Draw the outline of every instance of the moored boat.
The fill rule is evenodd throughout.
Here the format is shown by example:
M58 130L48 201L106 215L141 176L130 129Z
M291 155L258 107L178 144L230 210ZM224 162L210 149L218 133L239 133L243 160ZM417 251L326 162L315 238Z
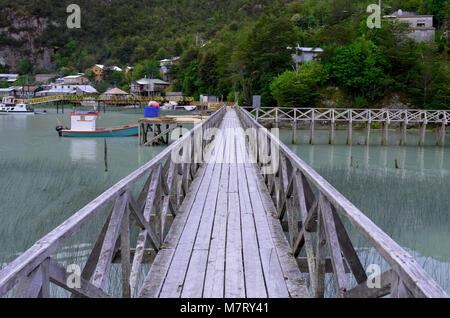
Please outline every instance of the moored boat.
M196 106L184 106L184 109L188 111L193 111L198 107Z
M7 96L3 97L2 102L0 105L0 115L13 114L18 114L23 115L34 114L34 111L32 110L27 109L27 105L23 103L18 103L16 104L15 98L11 96Z
M62 125L56 128L60 136L67 137L119 137L138 136L138 131L139 125L135 125L129 126L129 125L118 127L100 128L96 128L96 120L99 114L95 112L90 112L82 113L79 112L75 113L71 113L71 129L63 129Z

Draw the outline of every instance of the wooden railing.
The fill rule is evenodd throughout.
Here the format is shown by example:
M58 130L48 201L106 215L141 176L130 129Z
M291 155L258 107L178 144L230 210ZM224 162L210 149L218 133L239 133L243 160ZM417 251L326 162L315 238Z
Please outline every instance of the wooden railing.
M261 137L252 147L257 149L268 142L267 148L275 152L268 155L278 160L271 160L269 164L272 168L278 166L276 174L266 174L264 180L273 199L277 210L276 217L282 222L286 217L290 243L293 255L297 258L303 249L306 253L306 267L310 278L311 294L317 297L324 297L326 267L332 267L338 297L381 297L389 294L393 297L448 297L444 290L437 284L409 254L321 176L303 161L274 135L253 119L249 112L238 107L238 112L244 127L257 129ZM341 216L345 217L350 223L370 244L389 265L390 269L382 273L379 277L380 286L373 288L359 257L341 220ZM356 287L351 287L346 272L351 272L357 283ZM266 164L260 160L260 156L256 154L256 161L261 168Z
M328 108L301 108L275 107L273 108L254 108L250 110L251 116L259 121L273 121L277 122L290 121L303 121L352 122L377 122L400 123L444 123L447 125L450 120L450 110L425 110L403 109L362 109Z
M169 225L169 220L176 216L179 205L186 193L199 165L198 160L193 160L194 151L184 151L186 145L193 145L199 132L218 125L224 114L226 108L222 108L169 146L150 161L111 187L37 242L26 251L0 271L0 298L11 292L13 297L50 297L50 283L55 284L72 293L73 296L90 297L109 297L105 290L112 262L117 260L122 266L122 297L134 297L137 293L138 274L145 258L156 254L160 249ZM64 266L52 258L59 248L106 208L110 212L81 273L80 286L72 287L67 281L69 275ZM130 228L135 223L140 230L135 248L130 247ZM133 197L130 187L140 181L147 179L137 198ZM173 156L188 156L180 164ZM145 248L146 240L151 244L151 249ZM201 146L206 147L208 142L203 141ZM131 216L135 222L130 222Z
M310 122L310 134L309 143L314 144L314 132L316 122L329 124L329 143L334 145L335 135L335 126L338 122L347 124L347 144L352 145L352 136L353 124L366 124L364 144L369 145L371 127L372 123L377 123L381 125L382 129L381 145L388 145L388 129L390 124L395 124L400 125L401 129L398 144L402 146L406 145L406 139L408 125L420 125L418 145L424 147L426 130L428 124L433 124L437 126L436 131L436 145L445 146L446 127L450 120L450 111L446 110L420 110L398 109L351 109L329 108L253 108L249 109L250 115L259 122L286 123L292 124L292 143L296 144L296 132L298 123Z

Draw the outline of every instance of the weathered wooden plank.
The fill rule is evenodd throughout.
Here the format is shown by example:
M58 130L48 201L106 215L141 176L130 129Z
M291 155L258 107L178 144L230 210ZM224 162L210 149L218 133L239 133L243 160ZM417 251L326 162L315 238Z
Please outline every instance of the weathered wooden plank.
M281 227L281 223L275 218L276 210L263 183L260 175L257 175L259 179L258 185L259 189L258 195L263 204L265 212L266 221L268 225L272 239L274 250L276 253L282 275L289 297L297 298L302 297L309 297L309 294L307 290L306 285L302 278L301 273L291 252L291 249L283 232ZM256 170L254 166L253 171L256 175ZM249 167L249 172L253 169ZM270 294L269 287L268 288L269 295Z
M304 273L309 273L309 268L308 259L305 257L300 257L296 258L296 260L297 263L301 272ZM331 260L330 258L326 258L325 261L325 272L328 273L334 273ZM351 272L348 266L344 263L346 273L351 273Z
M23 278L19 282L16 287L14 291L13 298L37 298L41 289L42 285L43 270L41 266L39 266L34 270L27 276Z
M367 280L361 283L349 290L344 293L344 298L377 298L382 297L387 295L391 292L392 274L393 276L392 270L387 270L389 271L384 272L378 277L374 278L372 281L379 280L380 287L373 286L373 281L371 287L373 288L369 288Z
M342 298L348 287L348 283L346 278L345 269L340 247L338 236L335 225L330 204L328 200L324 196L320 194L319 197L319 203L322 219L324 226L326 236L334 271L338 294Z
M50 283L49 270L50 258L48 258L41 264L42 270L42 285L39 294L39 298L49 298L50 296Z
M79 287L77 286L70 287L67 283L70 278L71 273L67 273L65 267L57 262L51 258L49 266L49 273L50 281L55 284L81 297L94 298L109 298L110 296L100 289L96 287L91 284L86 280L80 276L80 283Z
M258 246L253 214L241 213L242 231L243 255L245 278L245 282L246 296L250 298L266 298L267 294L261 260Z
M181 297L184 298L201 298L202 296L204 284L204 278L206 271L207 262L208 256L208 249L193 249L190 261L189 266L183 286Z
M212 235L214 218L215 218L217 199L222 168L222 164L216 163L214 167L214 170L203 210L202 216L196 237L190 262L185 281L183 287L183 291L181 297L201 297L203 293L203 290L206 273L206 269L208 257L208 252L210 247Z
M358 284L366 281L367 277L366 273L357 254L341 220L334 207L331 207L332 209L333 216L336 229L340 246L343 254L347 261Z
M319 208L318 215L317 229L316 246L316 258L315 265L316 263L316 268L314 272L314 276L310 278L315 280L315 288L313 291L313 296L316 298L323 298L325 290L325 275L326 245L326 236L323 222L320 209Z
M242 238L240 217L239 198L237 193L233 192L229 192L228 197L228 221L227 230L226 247L225 288L225 298L241 298L245 297L244 273L242 255ZM230 175L232 174L231 170L236 170L235 165L231 165L230 170Z
M124 213L126 209L128 198L128 193L126 192L116 200L114 207L102 247L97 265L93 276L93 285L101 289L105 287L106 280L109 272L112 258L117 239L119 234L120 226Z
M126 208L121 224L120 229L121 242L120 246L121 256L121 261L122 283L122 298L131 298L130 279L130 269L131 271L130 264L130 221L129 223L130 218L129 209Z
M225 265L225 254L227 225L228 209L228 182L229 164L222 164L222 172L219 187L219 191L217 201L215 217L211 239L210 252L208 258L203 295L206 298L220 298L224 297Z

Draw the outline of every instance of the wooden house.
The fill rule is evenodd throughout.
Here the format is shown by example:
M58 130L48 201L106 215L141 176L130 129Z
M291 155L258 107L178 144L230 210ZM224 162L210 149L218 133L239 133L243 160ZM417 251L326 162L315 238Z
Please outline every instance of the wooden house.
M161 94L166 88L170 86L170 83L157 79L142 78L142 79L132 83L130 87L131 94L138 96L161 96Z

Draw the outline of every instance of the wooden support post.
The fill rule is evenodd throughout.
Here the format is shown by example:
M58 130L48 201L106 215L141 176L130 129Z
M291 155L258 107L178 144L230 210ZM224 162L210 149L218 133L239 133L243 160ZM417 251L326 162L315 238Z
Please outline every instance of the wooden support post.
M347 145L352 145L352 120L350 120L348 124L347 137Z
M297 122L295 117L294 120L292 128L292 144L296 145L297 135L296 137L297 131Z
M130 279L130 270L131 272L130 263L130 217L129 210L130 209L126 208L122 220L120 228L120 235L121 239L120 241L121 245L120 250L121 254L122 284L122 298L131 298Z
M310 138L309 142L312 146L314 143L314 133L315 125L314 118L312 118L310 126ZM313 115L312 115L313 117L315 116Z
M369 120L366 124L365 141L365 145L369 145L370 143L370 133L371 125L371 121Z
M446 123L444 122L442 122L441 127L437 127L438 131L437 145L439 146L443 146L445 145L445 141L446 127L445 129Z
M401 146L405 146L407 144L406 140L407 126L408 122L405 120L401 125L401 130L399 144Z
M142 125L143 124L139 123L138 132L138 144L140 147L141 143L141 129Z
M388 129L389 123L386 121L382 123L382 133L381 144L384 145L388 145Z
M335 143L335 124L334 120L332 120L330 121L329 132L329 144L332 145Z
M419 139L418 144L419 146L423 146L425 145L426 131L427 123L425 120L421 125L419 133Z
M316 252L316 269L315 274L316 284L316 288L313 292L313 296L316 298L323 298L325 289L325 271L326 249L326 237L320 209L319 208L317 219L317 229Z

